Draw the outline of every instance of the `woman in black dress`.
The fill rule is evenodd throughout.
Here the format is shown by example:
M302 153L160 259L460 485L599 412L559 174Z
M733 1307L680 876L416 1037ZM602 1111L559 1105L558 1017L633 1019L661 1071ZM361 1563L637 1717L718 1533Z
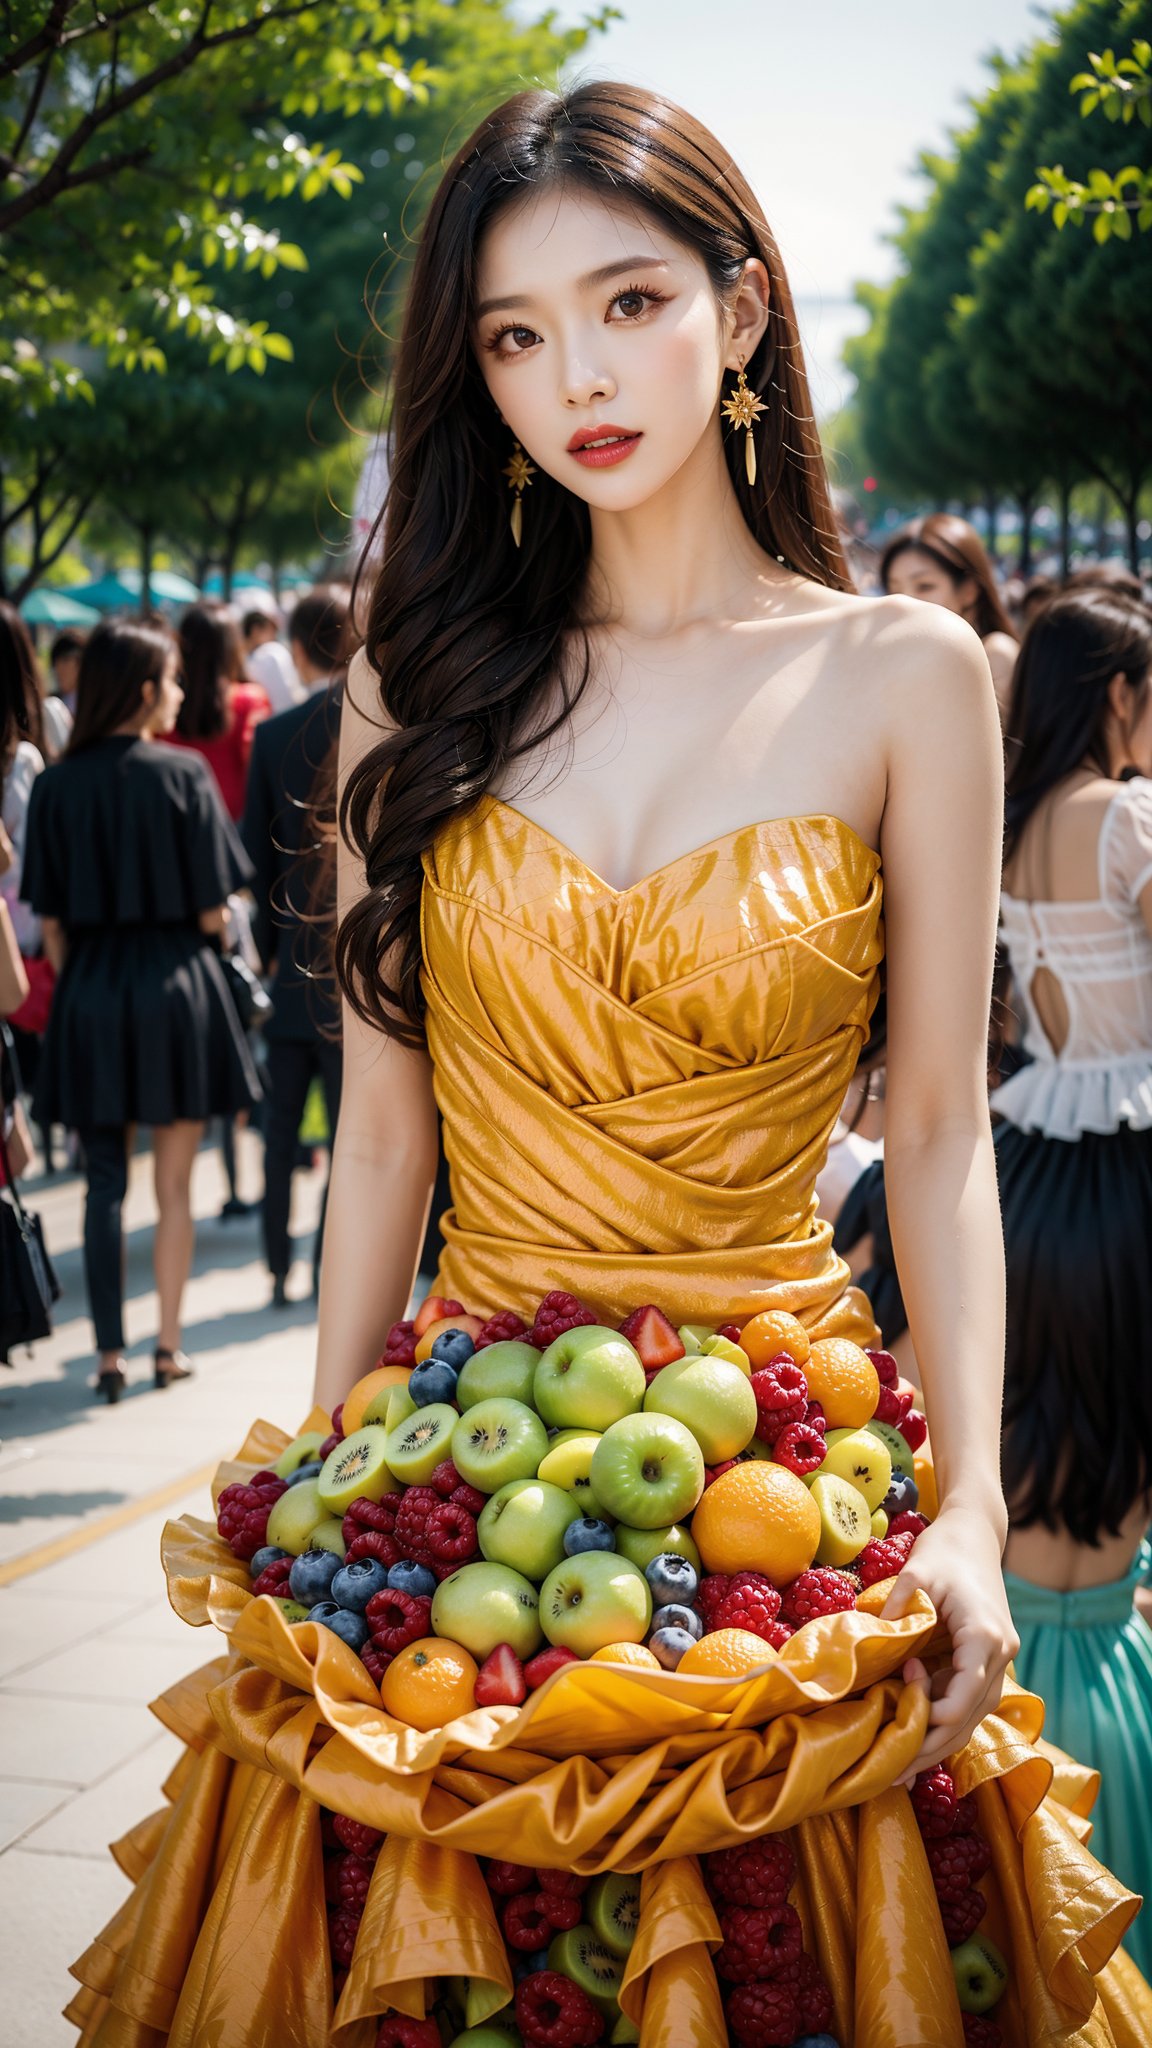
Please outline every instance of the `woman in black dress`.
M194 1243L189 1180L206 1119L252 1106L260 1089L218 958L229 892L246 884L251 870L202 757L164 745L182 702L175 645L159 628L113 621L95 630L85 649L79 677L76 723L66 756L38 779L29 816L24 893L44 921L44 942L60 973L36 1095L38 1119L61 1121L81 1133L87 1166L85 1271L100 1360L96 1388L113 1401L125 1386L121 1212L133 1126L151 1125L157 1207L154 1260L160 1311L154 1382L161 1388L191 1372L181 1348L180 1310Z

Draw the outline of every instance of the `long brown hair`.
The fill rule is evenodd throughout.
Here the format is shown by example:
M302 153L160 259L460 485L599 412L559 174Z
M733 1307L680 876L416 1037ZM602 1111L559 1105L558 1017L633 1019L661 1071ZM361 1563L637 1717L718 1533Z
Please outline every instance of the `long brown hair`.
M1002 632L1015 640L1017 636L998 590L991 559L976 529L958 515L938 513L915 520L895 534L884 549L878 573L882 587L887 591L891 566L900 554L914 550L926 554L945 572L956 587L969 579L977 585L971 623L982 640L994 632Z
M28 626L16 608L7 601L0 599L0 774L6 772L10 756L21 739L28 739L44 755L45 743L42 707L43 697L43 676Z
M115 618L102 622L90 635L82 651L77 686L75 720L65 753L72 756L109 735L140 713L144 684L150 681L159 689L166 663L175 652L175 642L166 629L132 618Z
M181 737L194 741L222 736L229 729L230 717L229 699L232 686L245 678L245 656L237 612L225 604L202 603L189 608L180 621L179 636L184 696L176 726Z
M768 402L755 430L759 481L747 484L742 434L725 439L729 473L745 522L761 548L822 585L852 589L830 502L789 287L773 235L747 182L703 125L665 99L636 87L594 80L561 97L539 89L520 93L489 114L454 159L435 194L419 241L395 369L390 490L383 518L383 552L367 622L367 651L393 731L353 769L341 801L339 829L364 860L367 888L337 933L336 962L341 985L358 1015L408 1045L423 1042L420 931L421 857L450 818L472 807L510 764L563 728L590 679L581 608L591 539L587 505L543 472L536 479L524 545L516 550L504 515L501 473L509 438L487 393L471 340L478 249L496 216L532 188L561 184L641 208L701 257L720 301L732 298L749 257L763 260L772 283L768 328L745 368L748 384ZM543 701L555 690L561 708L546 722Z

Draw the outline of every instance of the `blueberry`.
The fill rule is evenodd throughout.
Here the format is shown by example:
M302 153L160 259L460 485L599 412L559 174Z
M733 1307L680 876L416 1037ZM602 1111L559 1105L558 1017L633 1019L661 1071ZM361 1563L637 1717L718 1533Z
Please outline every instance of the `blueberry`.
M615 1548L613 1532L605 1522L596 1518L581 1517L568 1525L563 1537L563 1547L566 1555L570 1557L589 1551L611 1551Z
M839 2045L832 2036L826 2033L822 2033L818 2035L806 2035L797 2039L794 2044L794 2048L839 2048Z
M918 1509L919 1491L917 1483L913 1477L900 1472L895 1472L888 1492L881 1506L890 1521L900 1514Z
M401 1560L388 1569L387 1584L390 1589L417 1597L432 1597L435 1593L439 1582L433 1572L424 1565L408 1560Z
M357 1653L368 1640L369 1630L367 1622L363 1616L352 1613L329 1600L324 1600L312 1606L307 1619L328 1628Z
M331 1552L318 1550L306 1552L296 1558L290 1572L288 1586L291 1597L310 1607L328 1598L333 1580L342 1567L342 1560Z
M525 1977L549 1969L549 1951L544 1949L532 1954L518 1957L514 1965L514 1976L517 1983L521 1982Z
M417 1407L440 1403L451 1403L455 1398L457 1374L453 1367L442 1360L428 1360L414 1367L410 1374L407 1390L412 1401Z
M674 1603L657 1608L652 1617L652 1630L669 1629L686 1631L695 1640L699 1640L704 1632L703 1623L693 1608L681 1603Z
M645 1569L645 1575L656 1606L675 1602L691 1603L698 1589L699 1577L689 1559L675 1553L662 1553L650 1561Z
M666 1670L675 1670L683 1657L693 1645L695 1638L685 1629L674 1627L657 1629L649 1638L648 1646Z
M301 1465L291 1474L286 1483L288 1487L293 1487L305 1480L317 1477L323 1468L321 1461L313 1461Z
M430 1354L432 1360L446 1364L457 1374L475 1351L474 1342L465 1331L451 1329L440 1333L433 1343Z
M354 1613L363 1613L370 1599L388 1586L388 1574L385 1566L374 1558L364 1558L344 1564L332 1579L329 1596L343 1608Z
M290 1553L274 1545L266 1545L256 1552L249 1562L249 1570L253 1579L257 1578L266 1567L276 1561L290 1556Z

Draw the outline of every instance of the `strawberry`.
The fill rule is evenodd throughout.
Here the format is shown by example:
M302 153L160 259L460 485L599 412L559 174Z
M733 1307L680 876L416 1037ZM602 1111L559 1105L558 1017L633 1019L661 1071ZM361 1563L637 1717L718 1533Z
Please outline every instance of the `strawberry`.
M882 1386L894 1387L900 1375L897 1362L890 1352L880 1349L869 1349L866 1354L872 1362Z
M897 1426L912 1452L921 1448L927 1437L928 1431L925 1415L912 1407L904 1416Z
M650 1304L633 1311L620 1326L620 1332L635 1348L647 1373L685 1357L685 1348L671 1322L661 1309Z
M539 1652L523 1666L523 1675L529 1690L535 1690L555 1673L567 1665L581 1660L570 1650L555 1645Z
M509 1644L504 1643L497 1646L480 1667L475 1686L475 1698L477 1706L504 1705L518 1706L526 1697L527 1687L523 1665Z

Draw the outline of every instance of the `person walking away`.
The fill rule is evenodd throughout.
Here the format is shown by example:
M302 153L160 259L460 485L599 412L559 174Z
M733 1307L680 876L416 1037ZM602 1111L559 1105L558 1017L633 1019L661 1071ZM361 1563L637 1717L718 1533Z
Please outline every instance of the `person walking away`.
M326 1103L330 1146L335 1136L343 1080L338 1007L328 959L335 912L335 861L319 835L318 780L324 779L339 732L339 694L350 603L342 587L318 588L301 598L293 613L290 628L294 659L309 691L306 699L256 728L241 835L254 871L254 934L259 953L272 978L273 1014L265 1030L266 1061L264 1239L274 1307L287 1306L291 1261L290 1218L292 1178L298 1155L298 1136L309 1088L319 1078ZM318 1268L323 1212L313 1266Z
M44 705L38 664L29 629L14 607L0 600L0 898L7 910L10 931L22 957L26 994L9 1018L23 1082L28 1089L34 1085L52 997L54 973L43 953L39 921L22 899L21 884L28 810L34 783L45 767ZM40 1133L46 1170L53 1170L51 1130Z
M303 701L305 694L290 653L279 637L276 621L265 611L253 608L244 614L241 622L248 678L264 688L274 715Z
M998 588L992 562L976 530L965 520L952 514L934 514L913 522L891 538L881 557L879 577L883 591L937 604L964 617L980 636L993 678L1002 725L1006 716L1018 643Z
M1007 1359L1003 1467L1010 1518L1006 1563L1009 1598L1021 1643L1016 1676L1047 1699L1046 1735L1101 1772L1101 1795L1093 1811L1093 1851L1129 1883L1147 1891L1152 1872L1152 1633L1136 1609L1152 1501L1152 799L1152 620L1123 594L1097 587L1057 597L1033 622L1023 642L1010 713L1006 861L1002 924L1032 1060L995 1091L996 1147L1007 1256ZM1142 1914L1127 1942L1144 1973L1152 1972L1152 1926Z
M54 686L54 695L67 711L71 720L75 715L77 685L81 658L86 640L85 634L72 629L65 629L56 635L52 641L49 656Z
M43 923L45 947L59 974L35 1097L38 1120L60 1120L81 1134L87 1177L83 1262L100 1363L95 1387L108 1401L118 1400L125 1385L121 1206L126 1192L131 1133L138 1123L151 1127L157 1209L154 1260L160 1315L154 1358L154 1384L162 1389L192 1372L182 1347L181 1306L195 1239L189 1183L207 1117L248 1110L259 1096L257 1077L222 974L218 950L229 892L248 883L250 868L207 766L197 754L164 744L181 706L177 651L167 633L148 624L109 621L93 632L82 657L75 728L65 757L37 779L29 811L23 886L26 899Z

